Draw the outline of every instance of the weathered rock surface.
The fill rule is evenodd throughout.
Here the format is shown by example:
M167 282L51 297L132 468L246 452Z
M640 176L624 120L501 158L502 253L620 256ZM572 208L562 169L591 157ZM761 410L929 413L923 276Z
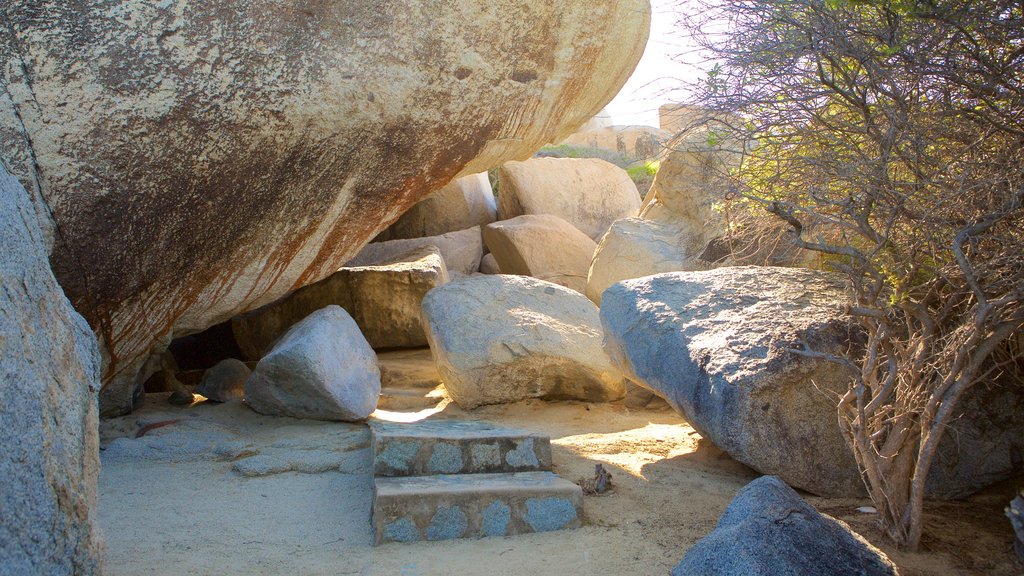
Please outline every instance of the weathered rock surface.
M352 421L365 419L374 410L380 391L380 375L376 355L362 336L354 320L340 307L331 305L315 312L291 328L259 363L245 385L245 402L259 413L314 419Z
M393 224L378 236L375 241L397 240L438 236L494 222L497 215L496 203L487 173L480 173L456 179L420 201L407 211Z
M764 473L776 474L792 485L823 496L847 496L865 493L857 467L837 423L836 406L839 395L845 392L852 375L837 364L789 352L806 344L818 351L842 355L860 339L843 313L846 300L841 276L803 269L747 266L722 268L710 271L669 273L621 282L605 290L601 308L606 351L626 377L659 393L703 435L736 459ZM927 498L961 498L1021 471L1020 453L1024 450L1024 427L1015 415L1024 409L1024 393L1016 386L997 386L980 385L964 399L960 414L948 428L926 484Z
M738 165L743 155L723 144L712 145L707 142L708 134L702 131L674 141L670 149L660 163L659 169L640 214L647 217L651 210L650 206L654 200L679 220L679 225L689 227L689 233L704 238L706 242L725 233L726 228L725 218L720 208L714 207L723 201L726 189L720 178L732 167Z
M595 148L617 153L625 159L630 161L654 159L660 156L664 151L664 147L671 137L668 132L648 126L608 126L592 129L583 129L569 136L561 143L573 146Z
M1006 480L1024 471L1024 418L1024 389L1011 376L994 381L978 383L966 393L940 445L925 486L927 497L937 499L962 499L981 489Z
M827 497L864 493L852 453L839 433L836 414L837 393L845 391L852 375L837 364L788 352L805 342L823 352L841 352L850 340L850 323L843 317L844 283L840 276L798 269L757 267L732 267L703 272L677 272L624 281L608 288L602 297L601 316L608 354L626 377L659 393L704 436L738 460L764 473L776 474L792 485Z
M483 274L493 275L494 274L500 274L501 270L494 255L489 253L484 256L481 261L479 272Z
M526 214L549 214L562 218L595 240L599 238L615 220L636 215L640 205L640 198L635 185L626 172L613 164L599 159L553 158L534 158L523 162L506 162L499 170L499 189L498 210L499 220L505 220Z
M233 319L233 330L240 349L247 358L259 359L281 335L293 325L315 311L332 304L343 307L355 320L365 338L374 348L423 346L427 344L420 308L423 297L429 290L448 281L448 274L443 260L435 248L428 246L400 255L393 261L378 265L343 268L325 280L303 288L281 301Z
M600 349L602 336L597 308L581 294L551 283L521 276L495 275L474 277L452 282L433 290L424 298L423 308L430 347L445 385L453 400L464 408L523 400L529 398L611 401L624 396L623 378Z
M442 257L448 271L469 275L478 271L483 253L483 242L479 225L467 229L438 236L410 239L392 240L367 244L358 254L347 263L345 267L357 267L372 266L394 261L401 256L414 250L432 246L438 250Z
M295 449L287 451L269 451L234 461L232 469L240 475L248 477L259 477L290 472L309 474L318 474L331 471L337 471L347 474L360 474L369 472L371 458L369 449L350 451L336 449Z
M102 455L103 465L118 464L136 464L149 461L158 461L180 463L206 460L230 461L252 452L252 445L242 434L230 427L201 420L178 418L163 421L142 435L116 438L105 445Z
M205 371L199 385L195 388L194 392L202 395L211 401L224 402L243 398L245 382L251 374L249 367L242 361L235 359L225 359Z
M483 228L483 238L502 273L528 276L552 282L583 293L587 286L587 274L597 245L592 239L561 218L547 214L531 214L489 224Z
M699 258L706 246L702 236L693 234L691 227L679 225L671 220L666 221L635 218L627 218L615 221L599 242L587 274L586 295L597 304L601 304L601 295L609 286L623 280L637 278L667 272L704 270L710 265Z
M99 464L96 396L99 389L100 359L96 339L83 318L70 305L49 268L44 235L37 223L29 193L0 165L0 365L0 387L4 397L0 417L0 551L0 574L99 574L101 561L101 544L95 526Z
M818 512L776 476L765 476L753 481L741 490L726 510L713 532L695 544L672 571L672 576L761 576L794 575L823 576L843 574L867 576L896 576L899 570L889 558L842 522Z
M651 12L647 0L541 3L520 0L395 2L384 9L366 2L249 2L184 0L180 2L12 0L3 4L4 28L0 41L0 157L29 190L52 247L51 264L68 296L111 348L105 351L103 406L106 414L130 410L132 393L145 378L144 359L165 347L173 335L195 332L331 275L372 238L417 201L457 177L483 172L509 159L525 159L544 144L567 137L611 99L629 76L645 48Z

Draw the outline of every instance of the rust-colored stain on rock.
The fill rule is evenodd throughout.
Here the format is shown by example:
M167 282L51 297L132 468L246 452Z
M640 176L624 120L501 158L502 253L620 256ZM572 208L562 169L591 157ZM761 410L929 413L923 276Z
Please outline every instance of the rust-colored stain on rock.
M632 71L646 42L651 10L646 0L527 2L520 0L469 1L173 0L158 3L139 0L11 0L0 7L4 25L0 31L0 159L34 193L41 219L53 218L51 264L68 297L96 330L105 349L103 411L109 415L130 409L131 393L150 355L161 350L173 335L195 331L267 303L333 272L412 204L459 175L483 171L506 160L526 158L542 145L568 135L611 99Z

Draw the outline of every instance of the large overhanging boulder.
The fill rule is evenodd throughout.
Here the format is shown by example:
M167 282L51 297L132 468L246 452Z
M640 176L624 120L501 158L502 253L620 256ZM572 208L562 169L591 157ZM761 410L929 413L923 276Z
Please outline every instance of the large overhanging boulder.
M50 263L70 299L98 332L104 353L103 413L129 410L133 388L146 375L146 359L174 336L196 331L271 301L334 272L408 207L454 178L481 172L510 159L525 159L547 142L563 140L603 107L625 82L644 50L651 17L647 0L531 2L521 0L388 2L341 1L125 0L10 0L0 8L6 23L0 35L0 157L31 193L51 246Z

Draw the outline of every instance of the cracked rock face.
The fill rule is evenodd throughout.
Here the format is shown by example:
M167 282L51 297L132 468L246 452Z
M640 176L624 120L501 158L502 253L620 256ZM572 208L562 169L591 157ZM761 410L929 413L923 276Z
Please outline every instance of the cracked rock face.
M649 29L650 7L646 0L535 2L496 0L491 2L387 1L86 0L75 2L13 0L0 7L7 24L0 33L0 158L29 190L49 244L54 272L72 302L98 332L104 353L102 408L107 415L129 410L134 385L146 376L146 358L165 347L172 337L196 331L269 302L334 272L408 207L456 177L478 173L509 159L524 159L546 142L559 141L585 122L616 94L641 56Z

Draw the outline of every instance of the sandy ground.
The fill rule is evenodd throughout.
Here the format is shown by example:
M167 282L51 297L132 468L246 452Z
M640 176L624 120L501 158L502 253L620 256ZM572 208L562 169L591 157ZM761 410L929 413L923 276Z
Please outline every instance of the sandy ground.
M368 433L365 425L313 422L256 415L240 403L204 403L182 408L166 405L162 395L152 395L146 407L132 415L103 422L100 521L106 540L105 568L108 575L263 574L454 575L583 575L667 574L693 543L711 531L736 491L758 475L702 439L686 422L669 410L630 410L620 403L601 405L533 401L463 412L452 404L429 417L474 419L541 432L552 437L555 471L573 481L593 474L594 463L603 463L613 474L614 493L585 497L583 529L499 538L373 546L369 521L372 485L369 469ZM842 519L892 556L905 575L1020 574L1012 549L1012 533L1001 509L1012 496L1015 484L1008 483L965 501L931 506L922 554L900 554L885 546L870 515L855 512L868 501L807 498L818 509ZM377 413L384 418L412 418L407 415ZM135 439L141 428L154 424L142 437Z

